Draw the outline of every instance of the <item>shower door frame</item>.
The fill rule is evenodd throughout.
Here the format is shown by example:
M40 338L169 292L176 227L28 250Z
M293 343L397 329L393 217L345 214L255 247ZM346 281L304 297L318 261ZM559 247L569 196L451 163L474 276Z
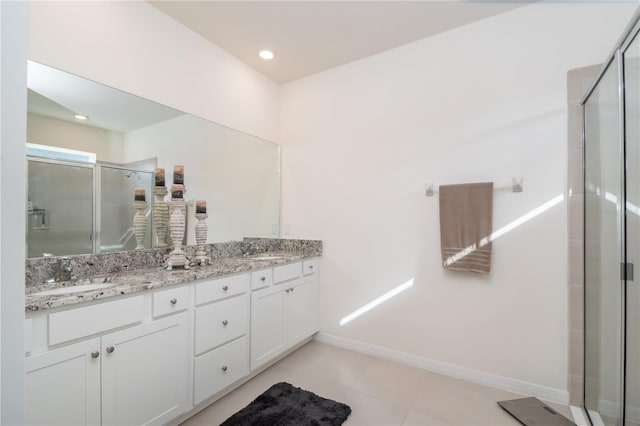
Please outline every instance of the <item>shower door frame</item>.
M618 90L618 105L619 111L618 130L619 134L618 141L620 156L620 182L621 196L619 217L621 224L620 247L622 264L627 265L627 194L626 179L627 173L626 148L627 144L626 133L625 71L624 54L628 48L634 41L640 32L640 9L638 9L603 65L597 77L582 98L580 102L582 118L583 171L586 167L586 138L587 134L586 109L585 105L599 84L611 65L615 62L617 66ZM624 273L621 266L620 286L622 285L619 320L621 337L619 378L620 382L620 405L618 415L622 426L626 425L626 391L627 377L626 373L627 337L627 285L626 266ZM583 382L582 409L589 422L593 425L593 421L586 406L587 380L586 368L587 332L587 315L586 291L583 299L584 325L583 353L585 361L583 367ZM586 251L587 231L586 220L583 220L583 276L585 280L584 284L586 287ZM583 179L585 186L585 194L583 198L583 216L587 213L586 172Z

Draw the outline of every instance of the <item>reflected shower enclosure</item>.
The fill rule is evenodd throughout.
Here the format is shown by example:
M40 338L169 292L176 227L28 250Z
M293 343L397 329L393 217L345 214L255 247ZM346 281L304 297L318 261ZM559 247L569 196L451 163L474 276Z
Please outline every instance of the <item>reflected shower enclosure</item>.
M135 249L136 243L132 225L135 212L133 205L134 188L140 187L146 190L148 206L145 212L148 232L144 244L148 248L152 247L151 208L153 201L151 197L153 173L144 171L103 164L80 163L32 157L28 157L27 202L27 257L31 258L52 255L56 256L127 250Z

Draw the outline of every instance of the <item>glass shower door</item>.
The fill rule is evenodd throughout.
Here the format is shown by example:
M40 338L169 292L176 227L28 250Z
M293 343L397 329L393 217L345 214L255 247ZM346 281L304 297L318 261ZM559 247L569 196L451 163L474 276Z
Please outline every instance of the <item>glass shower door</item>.
M27 258L41 257L46 253L57 256L89 253L93 252L93 210L94 202L93 198L94 172L93 166L28 158L27 245Z
M100 227L98 248L100 252L109 252L135 249L137 244L133 227L133 219L136 212L133 202L135 188L145 188L147 207L144 212L147 219L147 233L142 244L147 248L152 248L152 219L151 214L153 203L153 173L130 169L100 165L99 194L100 206L98 220Z
M622 180L622 157L623 149L620 133L619 69L615 56L584 104L585 134L584 158L585 164L585 321L585 393L584 404L593 423L597 424L599 417L605 425L621 425L622 413L621 407L622 395L622 325L624 310L620 266L624 259L624 222L621 209L624 201L624 190Z
M626 166L625 175L627 200L626 205L626 248L627 262L634 264L638 275L640 266L640 42L637 35L624 51L623 58L624 66L625 148ZM623 365L625 381L625 408L624 413L625 425L640 425L640 292L638 287L640 276L625 282L626 302L625 364Z

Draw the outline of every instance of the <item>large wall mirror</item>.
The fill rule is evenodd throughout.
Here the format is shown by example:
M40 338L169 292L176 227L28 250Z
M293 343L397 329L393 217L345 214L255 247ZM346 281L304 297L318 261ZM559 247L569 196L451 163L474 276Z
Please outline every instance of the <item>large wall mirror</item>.
M127 250L136 246L132 231L134 188L145 188L148 202L149 233L144 247L152 247L157 243L151 224L153 198L152 187L154 167L165 168L169 187L174 164L184 165L185 198L187 202L187 229L185 239L186 244L195 244L194 199L207 201L208 243L238 240L247 237L277 237L279 233L280 199L280 154L278 145L115 89L29 60L28 69L28 102L27 141L30 145L27 160L27 258L40 257L46 254L61 255Z

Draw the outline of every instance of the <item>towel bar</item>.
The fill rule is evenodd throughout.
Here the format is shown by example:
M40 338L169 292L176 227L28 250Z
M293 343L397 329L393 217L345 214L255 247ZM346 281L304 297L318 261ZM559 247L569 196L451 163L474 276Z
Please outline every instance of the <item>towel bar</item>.
M499 189L510 189L513 193L519 192L523 192L523 176L516 176L512 178L512 184L509 186L494 186L494 190ZM435 185L434 183L427 183L425 186L425 196L430 197L438 193L437 190L434 189Z

